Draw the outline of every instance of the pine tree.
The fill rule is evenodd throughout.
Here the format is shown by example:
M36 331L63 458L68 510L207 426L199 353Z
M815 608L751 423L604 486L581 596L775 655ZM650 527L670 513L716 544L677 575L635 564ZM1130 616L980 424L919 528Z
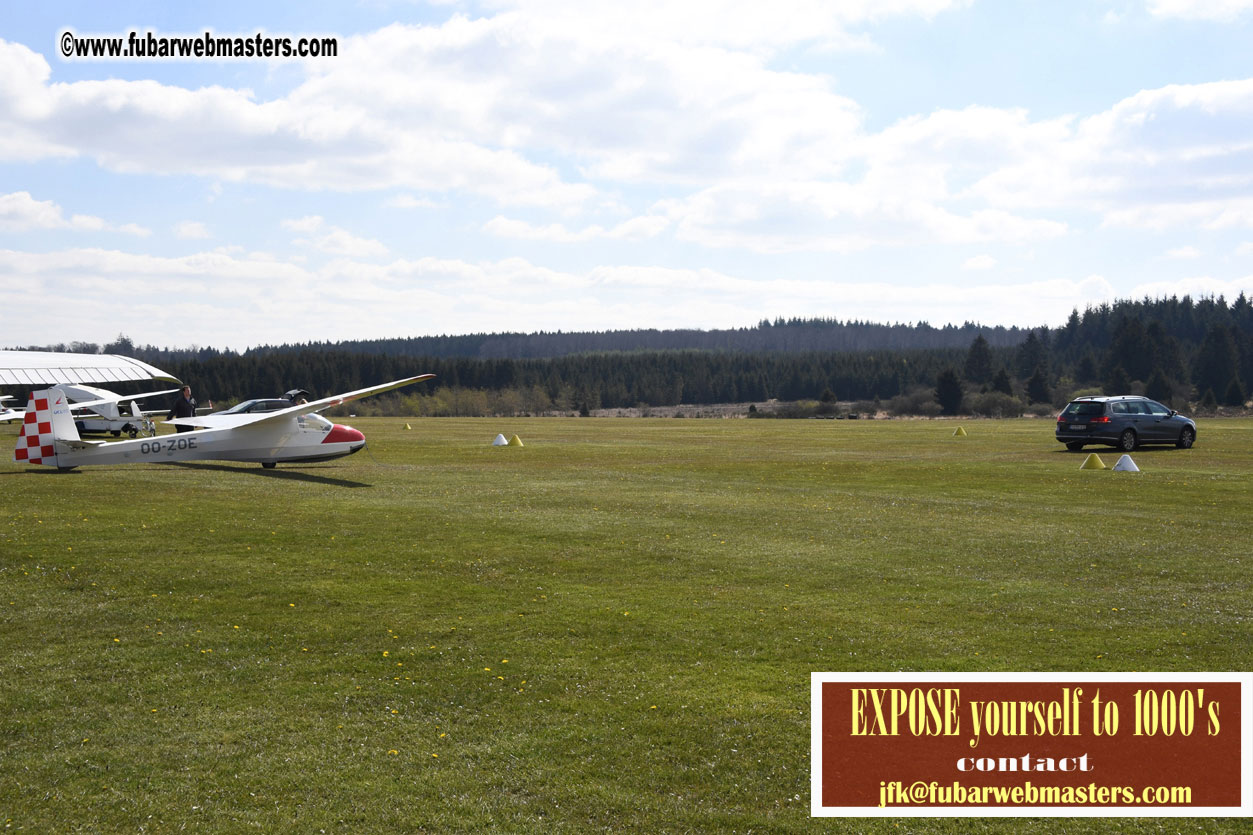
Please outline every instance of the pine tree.
M991 379L993 371L993 360L991 350L988 342L981 333L975 339L971 345L965 362L964 375L967 381L977 384L982 384L987 382Z
M1027 398L1030 403L1047 402L1051 401L1051 395L1048 387L1046 374L1042 368L1037 368L1035 372L1027 382L1026 389Z
M1012 382L1006 369L1002 365L999 369L991 384L992 390L1013 396L1014 392L1012 386Z
M1125 371L1121 365L1117 365L1111 369L1104 382L1103 386L1103 390L1106 395L1118 395L1127 394L1130 388L1130 381Z
M1162 371L1159 369L1154 371L1147 382L1145 394L1149 398L1168 405L1173 397L1173 390L1171 384Z
M1207 331L1193 363L1193 381L1199 390L1226 391L1231 381L1238 375L1238 357L1234 340L1229 330L1221 325L1215 325Z
M1121 366L1131 380L1145 380L1151 373L1154 352L1151 347L1139 317L1128 317L1121 320L1116 327L1111 343L1106 353L1105 366L1108 374L1116 366Z
M1019 347L1016 353L1015 363L1017 375L1020 379L1028 377L1035 373L1036 369L1043 368L1047 373L1048 365L1048 358L1047 329L1042 328L1043 338L1037 335L1035 330L1029 331L1027 338Z
M1236 407L1241 407L1245 404L1246 396L1245 391L1238 378L1233 377L1230 382L1225 392L1223 400L1224 405Z
M963 394L961 382L955 370L949 367L937 377L937 384L934 395L936 401L940 404L942 413L946 415L955 415L960 411Z
M1097 379L1098 375L1097 366L1094 356L1090 349L1084 352L1076 364L1074 371L1074 376L1076 380L1082 383L1089 383Z

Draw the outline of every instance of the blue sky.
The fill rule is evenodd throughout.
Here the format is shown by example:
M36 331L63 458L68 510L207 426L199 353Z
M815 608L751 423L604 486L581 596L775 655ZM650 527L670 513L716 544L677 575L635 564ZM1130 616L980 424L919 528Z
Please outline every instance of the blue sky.
M1097 0L1047 3L950 0L632 3L501 2L428 4L375 0L354 5L71 3L16 7L0 23L0 324L4 345L110 340L121 332L144 344L244 348L256 344L469 332L744 326L778 315L903 322L1057 325L1074 309L1122 297L1253 293L1253 0ZM83 34L333 35L340 43L334 58L249 60L66 60L57 54L58 37L66 29Z

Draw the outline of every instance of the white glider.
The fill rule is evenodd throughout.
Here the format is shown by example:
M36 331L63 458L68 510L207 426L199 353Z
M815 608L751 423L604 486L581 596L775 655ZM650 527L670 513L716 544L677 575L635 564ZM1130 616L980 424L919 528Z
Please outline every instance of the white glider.
M176 378L164 371L141 361L120 355L106 354L90 354L0 350L0 386L28 386L85 383L106 383L130 381L159 380L179 382Z
M0 350L0 387L19 386L29 391L34 387L65 384L97 383L154 380L178 382L176 378L164 371L141 361L120 355L46 352L42 351ZM5 407L2 401L14 399L8 396L0 396L0 422L25 419L23 410Z
M24 410L20 409L14 409L4 405L4 401L14 399L13 397L5 395L0 395L0 423L16 420L20 420L24 418Z
M81 440L71 414L71 404L63 391L56 389L32 392L13 458L18 463L40 464L66 470L80 466L151 462L160 463L193 460L224 460L260 463L269 469L279 462L303 462L327 460L353 454L365 446L364 435L355 429L333 423L316 412L432 378L431 373L325 398L273 412L253 414L219 414L171 420L167 424L194 429L160 437L110 442Z

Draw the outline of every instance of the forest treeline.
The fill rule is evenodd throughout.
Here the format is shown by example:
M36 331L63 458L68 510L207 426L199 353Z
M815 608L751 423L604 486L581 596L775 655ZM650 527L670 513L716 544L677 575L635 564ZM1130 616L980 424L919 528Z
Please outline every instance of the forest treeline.
M1123 301L1073 311L1063 327L1027 329L976 326L882 325L821 319L764 320L752 328L712 331L640 331L477 335L274 346L237 353L229 350L136 346L123 336L105 346L77 343L47 349L127 354L154 364L195 385L197 396L223 404L303 387L317 395L346 391L411 375L434 372L436 379L362 409L405 409L418 414L527 413L763 401L910 401L918 411L951 410L954 381L967 404L1001 397L1004 409L1067 398L1077 391L1140 392L1180 405L1209 398L1216 403L1243 403L1253 376L1253 306L1243 294L1230 304L1221 298L1176 298ZM938 407L940 383L947 389L946 401Z
M829 319L781 319L765 320L750 328L703 330L685 329L666 330L648 329L599 332L557 332L482 334L291 344L253 348L250 352L264 355L313 349L402 356L501 359L553 358L579 354L611 352L653 352L690 350L745 353L833 353L964 348L980 333L995 347L1015 346L1025 338L1027 331L1014 327L984 327L968 322L960 326L948 325L937 328L925 322L914 324L887 324Z

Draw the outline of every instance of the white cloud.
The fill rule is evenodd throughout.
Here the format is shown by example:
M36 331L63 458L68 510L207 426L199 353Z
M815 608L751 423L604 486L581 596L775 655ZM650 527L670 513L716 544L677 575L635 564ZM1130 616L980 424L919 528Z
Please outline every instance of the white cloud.
M1242 293L1253 298L1253 275L1231 279L1223 279L1206 276L1193 277L1170 281L1148 282L1137 285L1128 293L1120 297L1138 299L1147 297L1154 298L1190 295L1195 299L1206 296L1225 296L1230 302Z
M647 327L741 327L773 312L805 311L807 315L889 322L925 320L937 325L975 320L1010 325L1060 324L1071 310L1114 299L1114 288L1102 276L1017 283L955 281L906 286L887 282L749 278L713 270L611 265L575 272L549 269L516 257L484 262L430 258L374 263L341 258L315 268L271 259L210 251L174 258L84 248L49 254L0 250L0 276L11 326L5 338L16 343L49 342L44 312L48 296L58 297L57 331L85 340L110 340L120 330L140 343L166 344L175 332L181 343L240 348L259 343L349 339L376 336L519 330L596 329ZM1190 283L1141 285L1135 292L1154 294L1253 291L1250 279L1228 283L1197 278ZM171 285L182 291L171 299Z
M1024 211L1034 208L1096 213L1103 225L1158 230L1189 224L1209 229L1253 227L1253 170L1247 165L1253 144L1253 79L1190 85L1174 85L1138 93L1091 117L1037 123L984 120L985 144L1004 153L1002 163L986 170L966 191L967 196L983 198L993 205Z
M1182 246L1184 247L1173 248L1166 251L1165 256L1169 258L1180 259L1193 259L1201 256L1200 250L1193 246Z
M294 239L293 243L300 246L310 246L322 252L335 255L358 257L382 256L388 254L388 247L376 240L359 237L342 228L326 224L322 216L307 216L302 218L285 220L281 223L283 228L311 237Z
M1089 218L1109 227L1158 230L1185 224L1208 229L1253 228L1253 79L1145 89L1097 113L1039 119L1023 108L941 109L870 131L862 105L842 93L834 76L797 70L785 50L865 46L861 28L888 18L927 19L970 4L951 0L805 1L770 6L746 2L649 2L645 5L488 2L487 15L422 26L397 24L344 39L338 59L294 65L303 74L287 94L263 100L250 90L117 80L52 83L48 61L23 45L0 41L0 161L82 155L115 172L199 175L220 182L315 190L386 192L386 208L434 208L428 192L454 206L489 204L536 209L530 214L491 207L471 224L499 238L579 244L601 240L648 240L669 232L682 243L766 253L805 252L852 253L875 247L926 244L1018 244L1060 238ZM304 233L303 245L340 256L385 255L383 243L328 227ZM1162 0L1150 7L1158 16L1178 13Z
M564 183L554 170L479 136L433 121L420 112L398 120L387 100L394 97L377 84L357 95L350 88L364 70L346 56L333 62L339 75L312 77L288 97L258 103L252 91L213 86L191 90L151 81L108 80L50 84L47 60L24 46L0 41L0 159L34 160L55 156L89 156L108 169L129 173L191 174L234 182L251 182L286 188L327 188L347 191L404 187L432 190L456 188L487 195L503 203L523 205L575 205L592 196L592 187ZM424 88L407 77L402 87ZM393 71L382 86L404 76ZM377 93L383 100L371 103L370 93ZM421 36L421 26L405 29ZM356 45L368 51L370 42Z
M650 215L633 218L608 228L597 225L591 225L577 231L570 230L560 223L538 226L525 221L497 216L483 226L484 231L499 237L548 242L571 243L602 239L609 239L638 241L658 236L671 222L664 216Z
M862 184L795 182L783 183L714 186L685 199L664 201L658 205L677 223L677 238L712 247L741 247L764 253L799 251L855 252L875 246L898 246L925 243L1022 243L1064 235L1067 226L1057 221L1022 217L997 209L980 209L962 215L908 192L897 193L874 182Z
M968 259L962 265L962 270L985 270L990 269L996 266L997 260L991 256L986 254L982 254Z
M119 172L191 173L230 182L251 182L290 188L454 190L486 195L501 204L571 208L586 204L599 189L568 178L697 183L747 170L763 175L835 172L845 159L832 152L858 131L860 110L850 99L834 94L826 76L772 69L768 64L772 51L798 44L838 44L857 39L849 28L894 17L932 17L969 0L896 0L886 3L797 0L767 8L747 2L664 3L656 0L645 7L541 2L505 3L494 16L423 26L394 25L347 39L336 61L302 64L308 77L285 97L260 102L251 90L210 87L191 90L151 81L108 80L50 84L48 63L22 44L0 43L0 136L16 137L13 149L0 144L0 158L83 155ZM557 155L570 159L579 173L564 176L542 161ZM393 198L395 206L414 206L403 198Z
M1253 242L1243 242L1236 247L1235 254L1241 256L1246 256L1253 255Z
M151 230L136 224L113 225L96 216L76 214L67 219L59 205L51 201L39 201L34 199L29 192L21 191L0 196L0 230L10 231L49 230L68 230L92 232L107 231L118 231L143 238L151 234Z
M549 21L552 28L572 37L596 33L596 37L638 42L663 40L691 47L710 46L756 50L773 49L798 43L817 43L832 48L866 48L866 39L853 30L860 26L899 17L931 19L942 12L971 5L969 0L845 0L835 3L824 0L781 0L767 5L746 0L688 0L679 4L662 0L642 0L628 4L610 3L571 4L562 0L503 0L488 5Z
M1218 22L1231 22L1253 10L1253 0L1149 0L1148 9L1153 16L1163 18L1178 18L1190 20L1204 20Z
M384 202L384 206L391 208L407 209L428 208L439 208L441 205L427 198L419 198L409 194L400 194L392 197Z
M175 236L180 239L205 239L211 237L205 223L192 221L184 221L177 224L174 228Z

